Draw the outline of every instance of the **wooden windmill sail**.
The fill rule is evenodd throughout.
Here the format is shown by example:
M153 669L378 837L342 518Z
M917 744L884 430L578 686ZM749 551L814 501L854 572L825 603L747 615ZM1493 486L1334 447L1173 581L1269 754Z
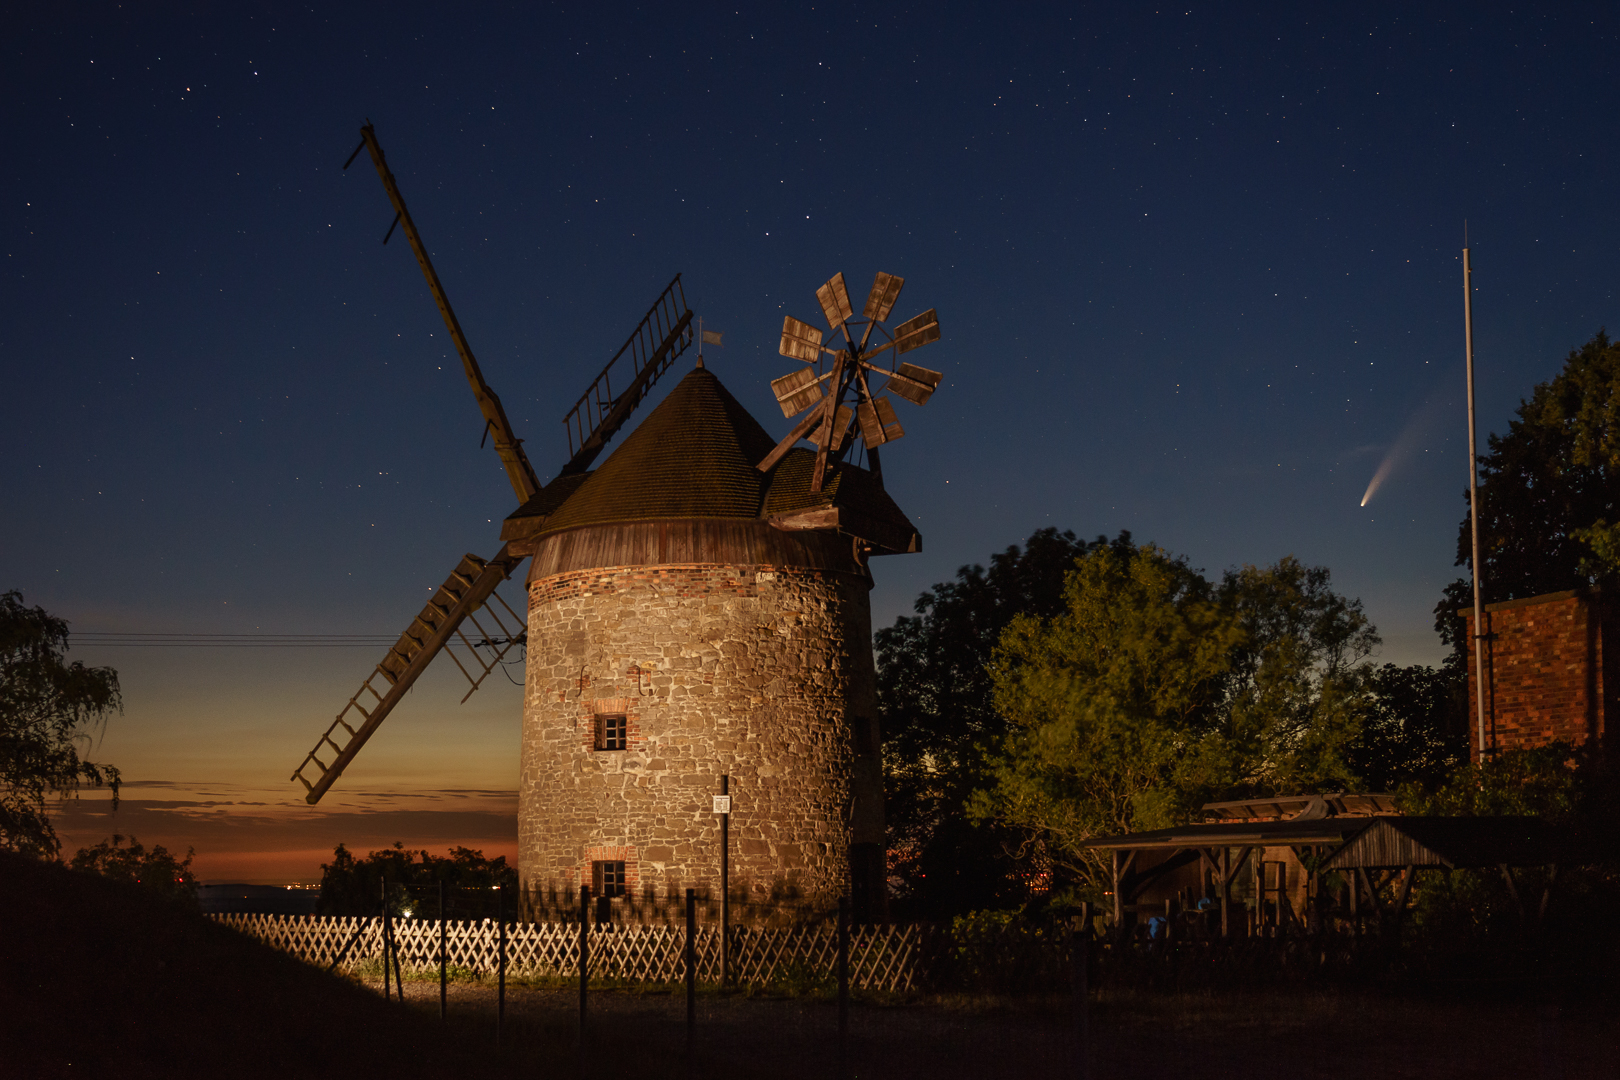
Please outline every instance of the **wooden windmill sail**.
M937 315L933 308L890 330L885 324L904 284L902 277L878 272L860 318L854 317L843 275L839 273L817 290L817 297L832 334L843 333L844 347L838 348L825 343L822 330L790 316L785 316L779 352L808 365L771 382L785 417L805 416L757 467L768 472L801 438L809 438L818 448L810 489L816 493L822 490L829 460L838 460L852 446L851 423L857 424L873 472L881 475L878 448L905 435L888 397L873 393L868 376L886 380L880 388L921 406L927 402L941 380L941 373L897 360L900 355L940 339ZM887 352L887 367L874 362Z
M389 169L371 123L361 128L362 141L344 168L367 149L397 213L383 243L401 224L459 354L476 400L519 504L533 511L564 500L662 374L691 345L693 315L686 304L679 273L663 291L623 345L566 416L571 455L549 488L541 485L493 389L487 384ZM290 778L303 784L312 805L323 796L423 671L442 652L448 653L471 685L464 702L507 655L524 644L524 622L494 591L527 558L504 544L491 559L467 554L338 714ZM479 651L480 646L491 650L488 661Z

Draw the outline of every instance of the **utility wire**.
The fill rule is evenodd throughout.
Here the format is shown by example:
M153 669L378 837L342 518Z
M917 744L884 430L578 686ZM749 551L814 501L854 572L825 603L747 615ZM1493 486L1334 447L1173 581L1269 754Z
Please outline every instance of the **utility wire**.
M97 632L72 632L70 640L74 645L127 648L171 647L212 648L319 648L351 647L384 648L394 645L399 639L397 635L387 636L371 634L217 634L195 633ZM511 639L497 638L475 642L477 646L507 644Z

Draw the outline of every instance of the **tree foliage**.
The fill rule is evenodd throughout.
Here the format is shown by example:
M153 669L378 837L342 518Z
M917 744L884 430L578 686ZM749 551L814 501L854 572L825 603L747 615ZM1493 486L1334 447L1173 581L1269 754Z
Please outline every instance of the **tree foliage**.
M1614 580L1620 573L1620 349L1601 329L1590 341L1570 352L1559 375L1534 387L1530 399L1522 401L1506 434L1489 436L1487 453L1480 458L1479 515L1484 602L1489 603L1544 594ZM1456 612L1472 604L1472 582L1461 578L1447 587L1436 609L1436 628L1447 643L1460 644L1462 623ZM1471 525L1465 512L1459 529L1456 565L1471 566Z
M1589 815L1597 805L1606 804L1610 778L1600 759L1588 749L1559 739L1538 747L1500 751L1480 763L1462 762L1437 784L1407 783L1396 793L1402 813L1445 816L1482 816L1529 815L1568 824Z
M141 886L165 896L195 906L198 881L190 869L195 850L188 849L185 860L177 860L163 845L156 845L149 851L132 835L125 847L123 835L115 834L91 848L81 848L69 862L70 868Z
M1027 861L1015 858L1019 837L994 823L970 821L965 808L970 793L987 781L987 754L999 747L1007 726L994 706L989 661L1005 627L1020 613L1049 618L1063 609L1063 579L1078 556L1109 544L1103 536L1089 542L1047 527L990 558L989 570L980 565L961 566L954 581L937 584L917 598L914 617L902 617L875 637L891 870L897 888L896 907L915 917L940 917L1022 901L1026 892ZM1128 533L1113 542L1129 548Z
M1461 667L1453 663L1439 667L1383 665L1367 673L1368 708L1360 735L1348 749L1348 762L1364 790L1389 793L1405 783L1431 787L1441 784L1468 760L1469 750L1467 719L1467 687Z
M81 756L92 730L122 705L116 672L109 668L89 668L78 662L67 663L68 624L38 607L27 608L19 591L0 594L0 847L44 858L55 858L61 847L46 811L46 795L70 795L86 784L111 788L116 807L120 775L115 767L94 763Z
M446 888L446 915L451 918L481 918L494 916L493 888L499 887L516 896L517 870L508 865L504 856L488 859L480 851L457 846L446 856L436 856L427 851L406 849L401 841L391 847L373 851L359 860L341 843L335 848L333 862L324 864L317 911L323 915L371 916L379 913L384 880L388 881L390 911L400 915L415 913L437 916L437 886L442 881ZM508 915L516 915L515 899L508 908Z
M1086 881L1101 869L1101 860L1079 843L1101 834L1162 827L1189 820L1203 802L1221 798L1340 789L1354 785L1351 755L1368 713L1366 658L1379 640L1358 604L1333 592L1328 572L1287 558L1272 567L1231 570L1217 586L1162 548L1124 545L1100 546L1081 557L1065 582L1063 610L1052 617L1018 616L1006 628L993 657L994 705L1009 727L991 767L991 780L970 801L973 818L1017 829L1042 852L1058 878Z

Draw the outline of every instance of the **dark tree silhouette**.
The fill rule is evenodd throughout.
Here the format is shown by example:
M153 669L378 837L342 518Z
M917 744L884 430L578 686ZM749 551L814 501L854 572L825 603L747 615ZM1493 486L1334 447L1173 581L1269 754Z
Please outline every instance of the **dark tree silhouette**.
M196 904L197 881L190 868L195 850L188 849L185 860L177 860L163 845L155 845L148 851L133 835L128 838L128 846L124 845L125 836L114 834L111 838L92 847L80 849L68 864L74 870L96 873L111 879L131 883L192 906Z
M1529 399L1522 401L1507 433L1488 437L1489 452L1480 458L1480 522L1484 602L1490 603L1586 586L1615 579L1614 565L1604 558L1603 525L1612 528L1620 517L1620 350L1601 329L1590 341L1569 353L1562 371L1550 381L1535 386ZM1472 581L1461 577L1448 586L1435 610L1435 627L1445 642L1461 648L1464 623L1456 612L1472 605ZM1459 527L1456 566L1471 566L1471 525L1466 510Z
M65 661L69 635L67 623L38 607L27 608L19 591L0 594L0 847L43 858L56 858L61 847L46 811L46 795L70 795L86 784L110 787L116 807L120 775L115 767L90 762L80 755L92 730L122 705L117 676L112 668L86 668L82 663Z
M1370 672L1367 682L1370 704L1363 729L1347 755L1351 767L1367 791L1390 792L1411 783L1427 789L1442 783L1468 761L1467 685L1455 663L1437 667L1384 665Z
M497 886L516 894L517 872L503 856L488 860L481 851L456 846L447 857L435 856L425 850L410 850L398 841L392 847L373 851L357 860L342 843L335 848L333 862L324 864L317 911L325 915L372 915L378 913L383 880L390 882L390 910L396 915L415 910L432 917L437 917L437 884L442 881L446 887L446 914L451 918L481 918L494 916L493 889ZM507 909L508 916L515 915L515 900Z

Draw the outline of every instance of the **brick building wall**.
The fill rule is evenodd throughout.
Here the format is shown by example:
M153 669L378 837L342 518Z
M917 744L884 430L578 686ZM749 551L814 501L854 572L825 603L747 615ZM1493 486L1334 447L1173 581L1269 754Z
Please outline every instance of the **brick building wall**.
M566 898L590 880L592 859L624 859L637 899L665 900L692 886L713 896L719 885L719 821L710 804L723 774L732 777L731 864L733 895L756 899L787 896L830 907L847 886L852 842L882 840L882 825L869 608L869 575L766 565L665 564L578 570L529 580L529 645L519 798L519 865L526 896ZM604 753L595 747L596 716L609 713L627 717L628 748ZM878 781L876 820L859 821L859 789L867 771Z
M1618 631L1615 603L1600 594L1570 591L1486 605L1486 747L1495 750L1524 749L1563 739L1579 744L1592 739L1606 740L1606 717L1620 688L1620 637L1611 638L1615 646L1605 650L1605 638ZM1479 757L1474 618L1472 608L1463 611L1468 652L1469 728L1473 760Z

